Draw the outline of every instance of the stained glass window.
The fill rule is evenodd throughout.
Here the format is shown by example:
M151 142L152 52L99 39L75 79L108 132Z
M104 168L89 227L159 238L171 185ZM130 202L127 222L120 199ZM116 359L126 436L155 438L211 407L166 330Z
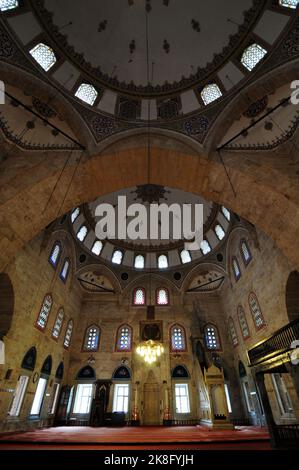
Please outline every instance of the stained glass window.
M50 257L49 260L51 264L55 267L57 266L61 252L61 246L60 242L56 241L51 251Z
M225 237L225 232L221 225L219 224L218 223L215 227L215 232L218 239L221 240Z
M137 288L134 290L133 297L133 304L136 305L145 305L145 290L142 288Z
M163 269L168 268L168 259L166 255L160 255L158 258L158 265L159 269Z
M220 343L219 334L217 328L213 325L209 324L205 326L204 333L206 345L207 349L212 350L219 350L220 348Z
M242 334L243 338L246 339L250 336L250 333L248 325L246 318L245 312L242 306L239 306L238 309L238 316L240 327Z
M138 269L144 269L145 263L145 259L143 255L137 255L135 258L134 263L134 267Z
M238 339L235 327L234 322L232 318L229 318L228 324L229 328L229 332L230 332L231 339L233 346L237 346L238 344Z
M84 344L84 348L83 349L87 351L97 351L99 343L100 335L100 330L98 326L92 325L87 330L85 336Z
M120 265L122 262L123 256L123 252L119 250L115 250L112 257L112 261L115 265L116 264Z
M185 330L179 325L174 325L171 329L170 336L171 334L171 349L173 352L178 351L182 351L186 350L186 345Z
M230 221L231 217L231 213L230 212L226 207L222 206L221 210L223 214L228 221Z
M264 319L257 297L253 292L249 296L249 304L252 315L255 325L257 329L261 328L265 325Z
M118 331L117 339L117 343L116 347L118 351L129 351L131 350L132 342L132 330L130 326L126 325L123 325Z
M61 329L63 324L64 316L64 310L61 308L58 312L56 318L53 328L52 333L52 337L56 339L58 339L60 335Z
M82 242L83 242L87 235L88 231L87 227L86 226L82 226L77 233L77 238Z
M53 300L51 295L47 294L44 298L38 317L36 324L41 330L45 329L48 319L52 306Z
M56 57L52 48L42 43L40 43L30 50L30 53L32 56L36 61L46 72L50 70L56 62L57 61Z
M19 2L16 0L1 0L0 3L0 11L5 11L17 8L19 6Z
M92 250L92 253L98 256L100 255L103 248L103 243L99 240L98 240L94 242L93 246L91 252Z
M279 0L279 3L281 6L293 9L295 10L299 3L299 0Z
M232 266L234 275L236 280L239 280L241 276L241 272L240 267L238 261L236 257L235 256L232 260Z
M75 208L77 209L74 209L71 215L71 221L73 224L78 217L80 213L80 208Z
M60 275L60 278L65 282L67 279L69 271L70 266L70 262L69 259L65 259L64 262Z
M93 105L98 95L98 93L95 88L91 85L90 84L82 83L79 87L75 94L75 96L81 100L82 101L90 105Z
M203 240L200 245L200 248L203 254L204 255L208 254L211 250L211 247L208 241L207 240Z
M214 83L206 86L204 88L201 93L201 97L205 105L207 105L211 103L216 100L222 96L222 93L218 85Z
M180 254L181 260L183 264L186 264L192 261L191 258L190 252L187 250L182 250Z
M242 257L243 260L245 265L249 264L252 258L250 250L248 245L246 241L247 240L241 240L240 246L240 250Z
M158 290L157 288L156 299L157 305L161 305L161 306L170 304L169 303L169 294L167 289L165 288L159 288Z
M267 53L267 52L263 47L256 43L251 45L244 51L241 59L241 63L250 71L252 71L256 66L264 57Z
M73 329L74 323L73 325L73 320L69 320L66 331L64 339L64 346L67 350L69 348L71 341Z

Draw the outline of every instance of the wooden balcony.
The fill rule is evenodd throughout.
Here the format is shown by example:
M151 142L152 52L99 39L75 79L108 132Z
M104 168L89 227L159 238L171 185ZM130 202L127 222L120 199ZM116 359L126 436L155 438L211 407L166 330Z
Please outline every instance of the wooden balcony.
M299 318L278 330L269 338L261 342L248 351L248 355L250 366L254 366L280 355L292 351L291 345L294 340L299 340Z

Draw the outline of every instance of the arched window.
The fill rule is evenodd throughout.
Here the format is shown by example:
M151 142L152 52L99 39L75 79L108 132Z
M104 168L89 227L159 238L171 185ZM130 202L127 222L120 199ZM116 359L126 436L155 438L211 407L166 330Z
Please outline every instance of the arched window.
M102 241L98 240L96 240L93 245L92 248L92 253L98 256L101 254L103 247L103 245Z
M252 258L252 257L247 241L243 239L240 243L240 251L243 261L246 267L249 264Z
M215 227L215 232L218 239L221 240L225 237L225 232L223 228L220 224L217 224Z
M171 327L170 332L171 352L181 352L186 351L186 337L184 328L180 325L175 325Z
M158 288L156 292L156 301L157 305L164 306L169 305L169 294L168 289L164 288Z
M237 281L239 280L241 276L241 272L240 267L238 261L236 257L233 257L232 260L232 267L235 279Z
M241 62L246 69L250 71L252 71L257 65L264 57L267 53L267 52L263 47L258 44L254 43L245 49L241 58Z
M245 312L242 306L239 306L238 309L238 318L243 338L246 339L250 337L250 333L246 317Z
M207 324L204 329L204 335L205 339L206 347L209 350L221 350L220 339L217 327L211 324Z
M63 308L60 308L57 314L53 328L52 332L52 336L54 339L58 339L60 335L63 323L64 317L64 312Z
M254 293L250 293L248 298L249 304L253 319L256 329L258 329L262 328L265 324L264 319L257 297Z
M72 319L68 322L67 326L64 339L64 343L63 344L65 349L68 349L70 345L73 331L74 324Z
M290 8L295 10L299 3L299 0L279 0L279 5L282 5L280 6Z
M0 3L0 11L4 12L5 11L11 10L16 8L20 5L19 4L18 0L1 0Z
M227 220L228 221L230 221L231 217L231 213L230 212L226 207L222 206L221 209L222 213Z
M205 105L208 105L222 96L222 93L219 87L216 83L211 83L213 84L206 85L203 89L201 93L201 97Z
M143 288L135 288L133 292L133 304L136 306L145 305L146 301L146 296L145 289Z
M228 321L229 330L231 338L232 343L234 347L238 345L238 338L235 327L233 319L230 317Z
M158 258L158 268L160 269L164 269L168 268L168 259L166 255L160 255Z
M63 282L66 282L68 276L70 265L70 261L67 257L64 261L64 263L62 269L60 273L60 277Z
M135 258L134 263L134 267L137 269L144 269L145 265L145 257L142 255L137 255Z
M74 223L76 219L77 219L80 214L80 208L78 207L74 209L71 214L71 222Z
M204 255L209 254L207 253L211 252L211 247L208 241L207 240L203 240L200 245L200 248L203 254Z
M51 309L53 301L51 294L47 294L44 298L38 317L36 323L36 325L39 329L44 330L46 326Z
M98 93L95 88L91 85L86 83L82 83L79 87L75 94L75 96L81 100L82 101L92 106L97 98L98 94Z
M99 327L95 325L91 325L91 326L87 328L85 335L83 347L84 352L85 351L97 351L99 346L100 335L100 331Z
M51 252L49 259L50 264L54 267L56 267L58 264L62 249L61 243L58 241L56 241L53 246Z
M122 325L118 330L117 334L116 345L116 351L121 352L130 352L132 348L132 328L128 325Z
M112 257L112 263L119 265L122 263L123 256L123 252L119 250L115 250Z
M41 67L47 72L51 69L56 62L57 61L56 57L52 48L47 45L43 43L39 43L34 47L30 50L30 54Z
M185 250L182 250L180 254L182 264L186 264L192 261L191 256L189 251L184 249Z
M83 227L82 225L77 233L77 238L82 242L83 242L87 235L88 231L87 227L84 224Z

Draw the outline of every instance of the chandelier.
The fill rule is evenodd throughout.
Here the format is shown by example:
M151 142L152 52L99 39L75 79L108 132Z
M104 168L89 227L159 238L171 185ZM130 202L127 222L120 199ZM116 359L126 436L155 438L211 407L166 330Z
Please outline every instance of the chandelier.
M153 364L164 352L164 348L162 344L156 341L150 339L139 344L136 350L137 354L147 363L149 364Z

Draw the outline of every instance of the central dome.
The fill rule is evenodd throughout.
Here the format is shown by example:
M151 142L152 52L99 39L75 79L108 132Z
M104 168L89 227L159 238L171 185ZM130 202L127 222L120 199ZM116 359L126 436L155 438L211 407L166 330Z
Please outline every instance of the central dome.
M84 2L76 0L45 0L41 2L32 2L33 7L47 30L51 33L57 44L74 62L95 78L100 78L103 84L132 92L135 87L138 92L159 91L163 85L172 88L183 88L214 72L246 36L257 16L263 8L263 2L253 2L252 0L200 2L196 0L172 0L168 1L158 0L88 0ZM149 78L147 74L147 48L149 55ZM148 43L146 32L148 23ZM148 87L149 81L152 86Z

